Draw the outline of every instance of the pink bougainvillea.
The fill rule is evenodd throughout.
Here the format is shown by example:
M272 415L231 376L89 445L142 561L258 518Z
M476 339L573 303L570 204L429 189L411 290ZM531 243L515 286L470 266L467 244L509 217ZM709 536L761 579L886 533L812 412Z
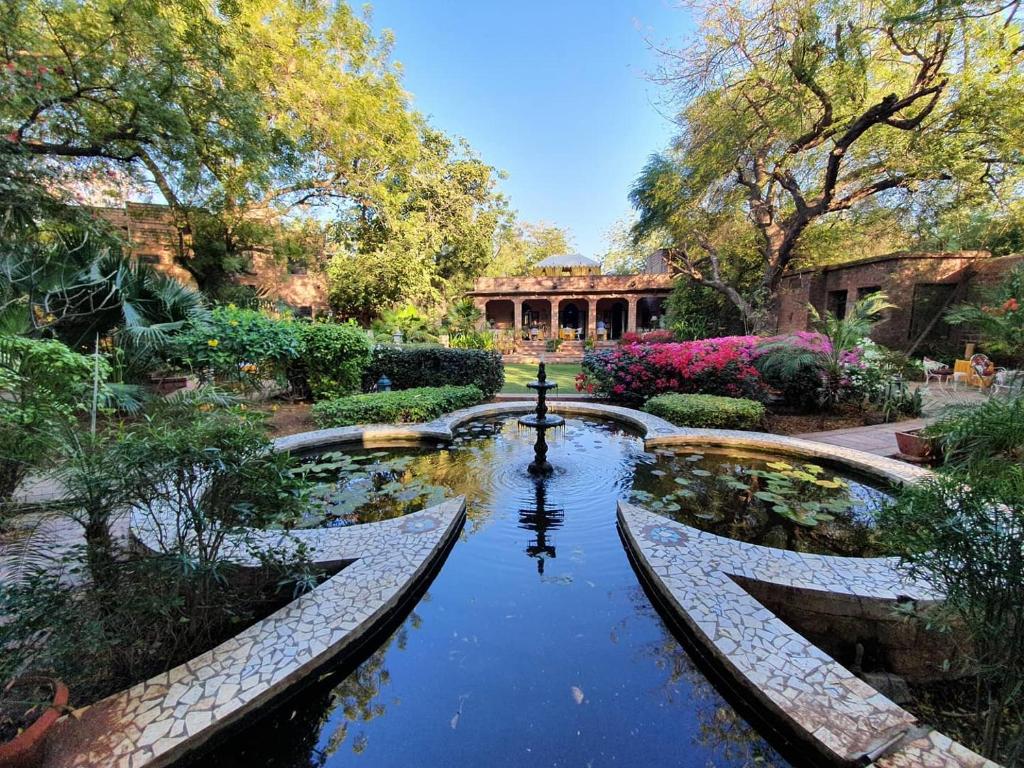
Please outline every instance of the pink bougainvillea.
M620 402L639 403L655 395L670 392L705 393L760 399L767 397L767 389L753 363L760 338L753 336L734 336L675 343L633 343L588 354L584 361L585 375L577 380L577 389L595 393Z

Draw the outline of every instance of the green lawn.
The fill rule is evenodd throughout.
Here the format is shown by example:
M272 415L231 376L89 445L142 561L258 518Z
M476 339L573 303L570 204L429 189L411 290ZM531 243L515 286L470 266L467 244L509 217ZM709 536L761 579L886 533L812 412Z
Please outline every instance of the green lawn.
M537 369L537 363L506 363L504 367L505 373L505 382L502 393L533 393L524 385L536 379ZM559 385L558 390L554 390L551 394L576 394L575 378L582 370L580 365L576 363L551 363L546 365L547 377L549 381L553 381Z

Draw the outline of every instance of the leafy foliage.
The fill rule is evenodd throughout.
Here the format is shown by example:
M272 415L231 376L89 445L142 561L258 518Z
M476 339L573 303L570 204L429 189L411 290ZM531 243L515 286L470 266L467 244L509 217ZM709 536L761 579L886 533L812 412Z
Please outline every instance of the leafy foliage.
M26 337L0 336L0 503L6 502L28 472L55 454L57 433L74 425L77 415L87 408L89 390L95 377L104 383L110 369L103 361L76 353L60 342L53 340L34 340Z
M662 417L679 426L702 428L741 429L757 429L763 424L766 409L762 403L741 398L732 398L701 394L664 394L652 398L645 403L644 410L656 416Z
M776 381L791 400L801 396L815 374L818 378L816 401L819 406L829 410L856 393L851 375L853 369L860 367L860 345L878 319L881 312L893 306L882 293L875 293L858 300L845 318L838 318L830 312L820 315L813 306L809 307L812 323L820 337L815 339L807 334L770 340L761 345L756 365L769 382Z
M432 420L448 412L478 404L484 399L483 393L476 385L460 386L420 387L396 391L361 394L320 402L313 406L312 415L321 427L336 427L362 424L423 422Z
M981 333L985 349L996 355L1002 355L1015 362L1024 362L1024 285L1024 266L1018 265L982 304L961 304L951 309L946 316L948 322L958 325L965 325Z
M342 324L314 322L307 324L296 324L302 354L289 365L288 376L294 391L301 396L311 396L316 399L334 398L359 391L364 373L371 359L371 346L365 331L351 323Z
M969 641L961 644L960 650L967 658L966 671L977 675L980 693L976 715L980 726L976 744L969 744L991 759L1011 764L1019 748L1022 705L1020 681L1024 675L1024 527L1020 504L1024 496L1024 468L1019 462L986 462L983 467L963 472L940 474L922 484L905 487L896 502L879 516L880 530L908 575L923 580L945 596L945 602L923 618L933 624L953 629L966 628Z
M495 351L472 349L450 349L438 346L380 346L375 349L365 381L370 386L384 374L390 379L395 389L423 387L476 385L485 397L490 397L504 386L504 371L501 355Z
M257 389L264 380L273 379L283 382L288 365L299 357L302 350L300 335L294 322L273 318L259 311L229 305L214 309L206 320L191 324L175 336L169 358L172 363L192 371L205 381L212 376L219 380Z
M984 464L993 461L1024 462L1024 397L1018 396L1010 399L992 397L982 403L953 406L946 410L937 421L926 428L927 435L939 439L945 463L957 466Z

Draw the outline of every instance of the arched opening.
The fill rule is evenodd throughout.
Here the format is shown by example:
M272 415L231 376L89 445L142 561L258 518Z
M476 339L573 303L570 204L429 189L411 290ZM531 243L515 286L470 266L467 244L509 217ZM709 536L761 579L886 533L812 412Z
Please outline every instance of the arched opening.
M637 308L637 317L638 331L643 332L665 328L666 324L665 312L666 308L666 297L645 297L639 300Z
M562 301L559 308L559 338L566 340L582 339L586 337L586 327L588 304L587 300L577 299Z
M596 341L620 339L627 327L628 311L628 304L624 299L616 298L605 298L598 300L596 310L597 314Z
M489 300L485 306L485 327L494 330L511 330L514 326L514 303L510 300Z
M521 304L522 312L521 325L524 337L534 340L551 338L551 302L543 299L532 299Z

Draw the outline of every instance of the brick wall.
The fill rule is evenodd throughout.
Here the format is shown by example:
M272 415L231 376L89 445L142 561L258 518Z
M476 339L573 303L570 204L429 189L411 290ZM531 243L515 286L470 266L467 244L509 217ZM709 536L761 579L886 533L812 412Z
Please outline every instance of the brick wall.
M984 250L934 253L903 252L817 270L799 271L784 278L780 290L779 332L805 331L808 326L807 304L811 304L820 312L827 310L835 311L837 302L844 302L848 308L864 293L876 288L884 291L896 308L887 311L871 336L878 342L894 348L907 348L929 317L921 312L931 286L948 284L950 292L965 278L971 287L970 270L984 265L986 280L997 280L1008 269L1004 259L993 259ZM931 337L955 336L942 324L938 324ZM916 303L919 313L916 324L913 317ZM948 295L940 289L931 295Z
M124 208L95 208L95 212L123 232L134 257L148 262L186 284L195 286L194 278L176 261L179 251L188 244L182 242L171 212L166 206L134 203L127 203ZM326 311L328 306L326 284L323 274L313 270L305 274L290 274L287 264L266 254L253 254L253 264L251 272L237 276L237 282L265 292L269 299L282 301L295 309L308 308L314 316Z

